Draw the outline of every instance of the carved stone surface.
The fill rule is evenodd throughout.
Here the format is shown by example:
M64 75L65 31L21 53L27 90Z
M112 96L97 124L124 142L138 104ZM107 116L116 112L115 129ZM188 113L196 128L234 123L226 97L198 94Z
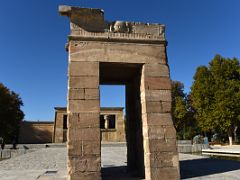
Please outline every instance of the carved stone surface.
M70 37L74 36L80 38L88 38L93 39L91 38L99 39L126 40L148 40L149 42L156 43L155 41L165 41L165 26L161 24L155 24L135 22L117 21L112 22L108 22L104 20L104 11L100 9L95 9L85 8L66 6L59 6L59 12L61 15L65 15L69 17L70 21L70 26L71 32Z
M69 116L68 143L68 167L69 179L101 179L100 166L100 132L96 126L87 127L76 121L72 114L94 113L100 115L99 91L99 84L126 84L126 129L128 170L138 172L139 176L148 180L175 179L179 179L179 167L177 150L176 145L176 133L173 125L171 113L171 88L168 64L166 52L165 26L160 24L155 24L119 21L109 22L105 21L103 10L82 8L78 7L60 6L59 9L60 14L68 17L70 21L71 32L69 38L68 46L69 58L68 81L68 107L67 111ZM89 90L88 94L82 93L82 89ZM90 147L91 142L96 144ZM85 143L79 143L85 141Z

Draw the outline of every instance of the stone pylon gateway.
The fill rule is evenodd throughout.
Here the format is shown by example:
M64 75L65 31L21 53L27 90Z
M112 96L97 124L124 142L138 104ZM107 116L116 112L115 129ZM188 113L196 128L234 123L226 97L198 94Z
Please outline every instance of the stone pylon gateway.
M165 29L164 25L134 22L125 22L121 21L109 22L105 21L103 10L66 6L59 6L59 13L68 17L70 21L71 35L70 33L67 49L69 54L68 77L68 103L67 107L68 119L68 179L89 179L96 180L101 179L101 148L100 127L99 123L100 111L99 84L122 84L126 85L126 125L127 151L127 162L129 171L133 170L143 177L148 180L175 179L179 179L179 166L177 149L176 144L176 134L171 115L171 85L167 60L166 49L166 40L164 34Z

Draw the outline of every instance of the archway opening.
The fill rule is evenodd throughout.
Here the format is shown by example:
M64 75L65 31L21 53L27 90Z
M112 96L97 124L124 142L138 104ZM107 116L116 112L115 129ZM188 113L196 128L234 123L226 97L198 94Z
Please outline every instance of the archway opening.
M100 121L102 145L102 175L103 179L122 178L128 178L133 176L135 177L144 178L144 164L143 141L141 108L140 91L140 84L142 64L120 63L100 63L100 82L101 86L100 91L100 102L101 106L115 106L117 102L113 99L120 97L121 99L115 100L119 101L119 105L125 104L124 119L124 130L126 142L126 145L119 143L114 143L114 145L108 145L112 140L116 140L117 136L112 138L109 134L111 133L111 128L116 128L118 126L116 117L109 113L100 115ZM104 99L106 92L108 97L111 93L111 90L114 97L109 97L109 100ZM104 135L104 131L108 131L108 135ZM109 143L105 143L107 138L109 138ZM115 88L120 88L119 91ZM109 102L109 105L104 103ZM112 130L116 132L116 129Z

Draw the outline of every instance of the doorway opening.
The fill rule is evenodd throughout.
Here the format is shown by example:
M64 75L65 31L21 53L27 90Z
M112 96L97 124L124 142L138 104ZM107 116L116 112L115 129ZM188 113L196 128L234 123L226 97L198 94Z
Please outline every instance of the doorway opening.
M143 141L141 109L140 88L140 84L142 64L121 63L100 63L100 101L101 109L105 106L111 106L113 109L120 106L124 108L124 136L125 142L119 143L115 140L119 137L109 135L112 132L117 131L119 124L119 116L109 113L100 115L101 139L102 140L101 147L102 175L103 179L128 178L134 178L138 177L140 179L144 178L144 162ZM108 135L104 135L104 132L109 132ZM104 137L108 136L108 139Z

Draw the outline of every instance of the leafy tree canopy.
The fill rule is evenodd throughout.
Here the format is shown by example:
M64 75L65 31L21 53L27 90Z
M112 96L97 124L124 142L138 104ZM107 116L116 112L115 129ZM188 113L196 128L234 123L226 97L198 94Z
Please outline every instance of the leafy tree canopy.
M178 81L172 81L172 98L173 96L172 104L173 118L175 126L177 130L178 131L184 123L184 119L187 113L185 97L185 95L183 91L184 89L184 84Z
M193 84L191 88L191 93L190 93L192 105L196 111L195 115L199 126L202 130L206 132L210 131L217 132L222 132L231 134L233 129L235 125L239 124L240 120L240 68L238 59L234 58L233 59L225 58L221 57L220 55L216 55L213 60L209 64L209 66L201 66L197 68L194 78Z
M184 92L184 84L178 81L172 81L172 107L173 119L177 134L178 139L191 139L192 137L195 133L194 125L193 112L192 114L190 107L189 109L188 97Z
M24 117L24 114L20 108L22 105L23 107L23 103L21 99L18 94L17 94L13 91L11 91L1 83L0 84L0 137L2 137L8 142L10 141L13 136L17 136L18 134L20 123Z

